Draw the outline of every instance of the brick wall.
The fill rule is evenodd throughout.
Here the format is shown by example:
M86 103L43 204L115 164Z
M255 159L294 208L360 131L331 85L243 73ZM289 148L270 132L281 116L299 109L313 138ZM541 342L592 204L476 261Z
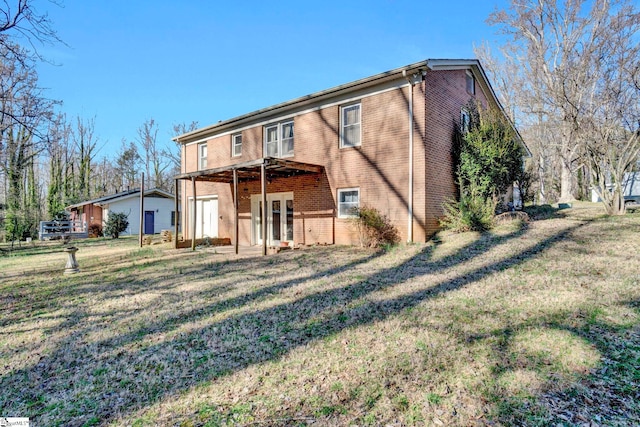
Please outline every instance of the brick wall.
M362 144L358 147L339 148L340 118L340 105L321 106L296 115L294 119L294 160L324 166L324 173L303 175L286 179L273 179L267 186L267 193L294 192L294 243L316 243L357 244L357 237L349 220L337 218L336 210L337 189L359 187L361 204L375 207L397 227L404 242L408 236L408 192L409 126L408 103L411 89L414 97L414 149L413 240L424 241L438 229L438 219L442 214L441 203L456 193L451 155L451 147L454 125L459 123L461 107L472 97L467 92L465 70L428 72L424 81L411 88L399 80L397 87L361 99ZM243 129L242 157L231 157L231 133L208 139L208 168L226 166L263 157L263 123ZM218 196L220 237L234 237L232 185L198 182L197 192L199 196L209 194ZM239 184L239 214L240 244L248 244L251 240L251 195L260 194L260 181ZM197 144L186 145L183 165L187 172L197 170ZM191 183L183 185L183 204L191 194Z

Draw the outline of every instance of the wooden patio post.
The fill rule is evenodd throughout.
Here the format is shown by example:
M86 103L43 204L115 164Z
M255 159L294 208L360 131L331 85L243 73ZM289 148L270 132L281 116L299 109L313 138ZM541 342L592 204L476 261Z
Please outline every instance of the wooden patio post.
M139 247L143 247L144 221L144 182L145 176L143 171L142 176L140 195L140 200L139 207L140 211L139 222Z
M262 254L263 256L267 254L267 223L266 194L266 167L264 159L261 165L261 192L262 204L261 209L262 221L261 225L262 231Z
M234 203L234 219L235 233L234 238L235 254L237 255L239 251L238 248L239 242L239 238L238 209L238 178L237 169L233 168L233 181Z
M192 236L192 242L191 247L192 251L195 251L196 245L196 231L197 225L196 227L197 217L197 205L196 184L196 180L195 175L192 179L193 206L192 213L192 228L191 232Z

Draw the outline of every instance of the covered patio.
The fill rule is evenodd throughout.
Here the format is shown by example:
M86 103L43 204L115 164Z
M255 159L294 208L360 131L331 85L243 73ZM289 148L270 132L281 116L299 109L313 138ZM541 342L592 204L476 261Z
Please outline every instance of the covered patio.
M265 157L259 159L218 168L207 169L178 175L175 179L176 196L175 201L175 211L179 213L179 202L180 180L191 180L194 202L197 197L196 181L200 181L233 184L234 218L234 228L233 245L235 253L238 254L239 238L238 197L238 183L252 181L260 181L261 193L261 216L266 219L267 181L276 178L286 178L304 174L318 174L323 172L323 166L270 157ZM195 250L196 242L196 227L192 226L190 230L191 234L192 250ZM190 217L195 225L197 220L197 204L195 202ZM178 241L179 219L180 215L176 215L175 247L177 248ZM267 255L267 238L262 238L262 255ZM267 221L261 221L262 235L267 236Z

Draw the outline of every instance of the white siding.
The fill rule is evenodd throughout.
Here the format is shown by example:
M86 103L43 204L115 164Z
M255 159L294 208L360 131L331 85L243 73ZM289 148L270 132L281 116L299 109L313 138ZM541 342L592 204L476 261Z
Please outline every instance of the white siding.
M144 211L154 211L154 234L157 234L166 229L172 229L171 220L171 213L174 209L174 200L165 198L153 197L144 197ZM129 198L109 203L107 212L122 212L128 215L129 227L123 234L138 234L140 229L140 200L138 196ZM109 217L105 214L104 221Z

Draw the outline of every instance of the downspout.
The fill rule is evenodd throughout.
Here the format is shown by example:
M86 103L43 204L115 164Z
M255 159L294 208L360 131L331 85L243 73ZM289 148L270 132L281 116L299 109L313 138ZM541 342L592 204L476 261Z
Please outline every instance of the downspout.
M180 192L181 180L175 179L175 184L174 189L175 187L174 207L175 211L174 222L174 249L178 249L178 234L179 226L181 219L179 214L180 210L179 199L180 201Z
M178 245L177 241L179 232L181 233L183 241L187 239L186 231L188 226L188 209L187 180L180 180L181 189L179 193L183 196L179 200L180 206L180 210L176 212L176 216L180 215L180 222L176 221L176 249ZM182 174L186 173L186 146L181 141L180 172ZM176 192L177 196L179 194L177 190Z
M413 239L413 163L414 148L413 133L414 135L413 128L414 117L413 110L413 88L415 83L414 76L408 76L406 70L403 70L403 75L409 84L409 101L408 105L409 135L408 182L408 199L407 203L408 209L407 238L407 243L411 243Z
M196 250L196 246L197 214L197 207L196 176L191 176L192 186L193 201L192 216L192 221L191 238L192 236L191 243L191 250L194 251Z

